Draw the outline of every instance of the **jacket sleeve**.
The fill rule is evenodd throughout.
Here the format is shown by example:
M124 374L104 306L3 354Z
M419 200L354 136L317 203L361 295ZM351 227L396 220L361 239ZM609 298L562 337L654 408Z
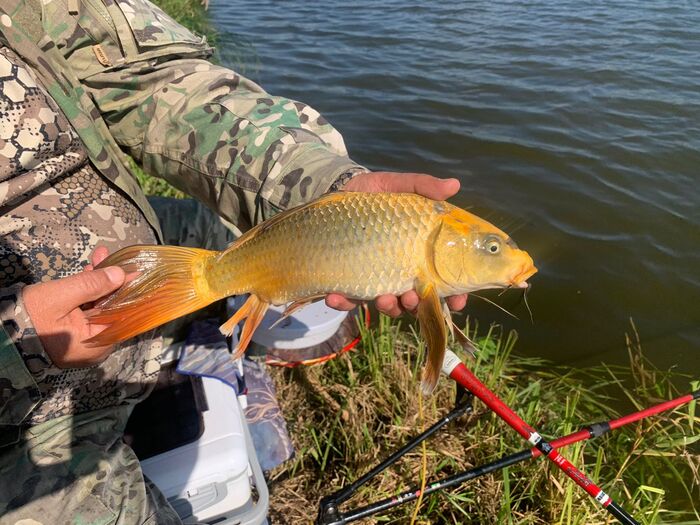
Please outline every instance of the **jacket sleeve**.
M88 79L88 87L101 86L92 92L115 138L142 166L146 172L164 178L176 187L197 198L234 223L238 223L243 214L250 226L274 212L304 203L326 193L333 183L345 173L364 170L349 159L341 135L316 111L301 103L269 95L254 83L225 68L213 65L203 60L189 59L174 63L165 62L139 74L138 90L131 90L110 72Z
M206 60L210 49L204 40L192 34L146 0L119 0L109 4L112 31L99 32L97 18L84 38L91 40L86 44L75 37L76 31L88 23L89 10L83 9L76 29L72 28L64 12L51 14L48 20L64 19L63 32L72 36L57 42L91 96L115 139L148 173L165 179L176 187L195 197L244 230L279 210L302 204L328 191L338 178L366 170L349 159L342 137L317 111L302 103L268 94L258 85L229 69L215 65ZM82 52L86 47L96 52Z
M6 289L0 289L0 426L15 426L21 424L41 399L40 391L21 354L15 343L31 346L40 343L31 336L32 327L26 325L24 318L28 317L21 312L21 285L15 285Z

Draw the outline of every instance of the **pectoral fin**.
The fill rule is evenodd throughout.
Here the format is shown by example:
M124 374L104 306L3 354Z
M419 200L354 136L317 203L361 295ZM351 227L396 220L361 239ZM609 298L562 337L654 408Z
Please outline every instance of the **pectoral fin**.
M272 329L295 312L314 301L325 296L325 294L320 294L312 296L292 302L284 311L281 315L269 328Z
M422 390L425 395L431 394L437 383L442 366L447 342L447 330L440 299L433 284L418 281L416 289L421 300L418 307L417 314L422 335L427 345L427 355L421 385Z
M238 345L233 354L234 359L239 358L245 351L250 341L255 330L260 324L268 308L270 303L259 299L256 295L252 294L243 305L230 319L220 326L220 330L224 335L229 336L233 333L235 326L244 319L246 320L241 332Z

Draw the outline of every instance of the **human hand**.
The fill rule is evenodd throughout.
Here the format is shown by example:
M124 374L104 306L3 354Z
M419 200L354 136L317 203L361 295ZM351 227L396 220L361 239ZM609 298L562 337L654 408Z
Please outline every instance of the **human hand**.
M106 248L101 247L96 249L92 256L92 265L88 265L83 272L64 278L30 285L23 289L23 301L37 333L46 352L55 365L60 368L65 368L89 366L103 361L113 350L113 346L92 347L84 345L83 341L101 332L106 326L88 323L85 310L80 307L89 307L91 303L109 294L121 286L125 279L124 271L118 267L109 267L97 270L92 269L106 258L108 253Z
M445 200L458 192L461 183L456 179L440 179L426 174L410 173L378 172L368 172L355 175L340 191L381 192L404 193L415 193L434 200ZM375 301L376 306L379 311L393 317L398 317L405 311L413 312L417 309L420 299L415 290L410 290L399 296L388 294L378 296ZM340 294L332 293L327 296L325 301L328 307L340 310L350 310L356 307L359 302L347 298ZM466 293L446 298L450 310L460 310L465 307L467 299Z

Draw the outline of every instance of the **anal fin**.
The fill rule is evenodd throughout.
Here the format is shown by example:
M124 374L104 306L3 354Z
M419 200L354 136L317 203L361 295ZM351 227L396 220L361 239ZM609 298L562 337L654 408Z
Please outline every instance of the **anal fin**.
M421 384L422 391L426 395L431 394L437 384L442 367L447 343L447 328L440 299L433 284L418 280L416 289L421 300L418 307L417 314L422 335L426 342L427 348L427 354Z

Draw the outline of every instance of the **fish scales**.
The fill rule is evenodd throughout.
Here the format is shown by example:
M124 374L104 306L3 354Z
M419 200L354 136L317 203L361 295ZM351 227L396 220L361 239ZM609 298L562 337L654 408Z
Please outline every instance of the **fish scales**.
M376 194L330 201L306 208L289 220L276 223L239 247L225 251L211 266L209 284L228 296L255 290L259 297L275 305L334 291L356 299L370 299L384 293L398 294L413 288L416 276L425 259L426 239L437 224L444 209L423 198L411 196L397 198L396 194Z

